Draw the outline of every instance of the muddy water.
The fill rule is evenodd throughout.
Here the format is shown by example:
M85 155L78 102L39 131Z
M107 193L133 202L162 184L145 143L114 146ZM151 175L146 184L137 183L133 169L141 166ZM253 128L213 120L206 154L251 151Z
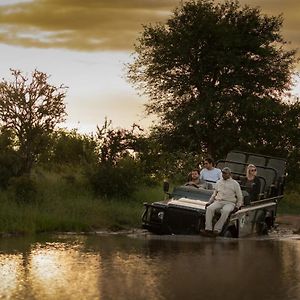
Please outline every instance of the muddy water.
M278 235L274 234L266 238L232 239L219 238L213 239L201 237L179 236L152 236L140 232L136 234L106 235L46 235L33 238L16 237L0 238L0 299L131 299L232 299L273 299L300 299L300 236L290 234Z

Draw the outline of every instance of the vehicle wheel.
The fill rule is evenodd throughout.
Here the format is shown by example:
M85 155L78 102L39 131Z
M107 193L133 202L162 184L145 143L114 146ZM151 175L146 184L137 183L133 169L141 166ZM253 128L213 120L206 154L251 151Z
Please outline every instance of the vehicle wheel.
M267 235L268 233L268 226L266 222L261 222L259 225L259 235Z
M223 236L229 238L233 238L234 237L232 231L233 230L227 229L224 234Z

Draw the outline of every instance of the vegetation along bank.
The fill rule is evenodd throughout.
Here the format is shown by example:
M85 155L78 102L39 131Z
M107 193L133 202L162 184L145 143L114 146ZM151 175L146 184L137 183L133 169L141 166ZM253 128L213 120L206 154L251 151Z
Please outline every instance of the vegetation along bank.
M109 119L104 120L103 125L95 125L96 131L89 135L81 134L74 130L59 129L58 125L63 124L67 116L65 100L67 89L64 85L54 86L49 83L49 75L35 69L29 77L18 70L11 70L11 78L1 80L0 86L0 232L89 231L98 228L111 228L115 229L139 226L142 202L156 200L158 196L163 197L160 185L166 176L173 184L185 181L187 172L209 155L217 160L233 149L288 158L288 173L285 197L281 203L279 213L299 213L300 169L300 100L291 93L298 59L296 50L288 48L281 32L283 21L282 16L267 16L257 8L243 7L237 2L216 3L208 0L185 1L179 5L166 22L146 25L136 43L134 59L127 67L126 77L139 91L147 96L146 113L156 117L156 123L146 130L134 123L130 129L114 127Z

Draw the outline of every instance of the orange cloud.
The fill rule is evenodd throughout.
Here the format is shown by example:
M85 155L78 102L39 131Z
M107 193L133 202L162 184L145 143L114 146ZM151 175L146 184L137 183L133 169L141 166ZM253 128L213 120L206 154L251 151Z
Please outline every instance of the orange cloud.
M29 47L52 48L64 48L76 50L89 51L131 50L133 45L142 29L142 24L154 23L166 20L175 7L179 5L179 0L84 0L29 0L13 4L0 5L0 43ZM261 7L262 11L269 14L278 15L283 12L284 22L283 33L286 39L292 42L292 47L300 47L300 41L299 36L296 32L300 26L299 12L300 8L300 1L290 0L241 0L242 4Z
M20 45L26 47L36 47L47 48L54 47L88 51L99 50L126 50L131 49L139 31L142 30L142 23L156 22L164 19L177 3L177 1L167 0L163 1L139 0L116 0L112 1L108 0L34 0L29 2L0 6L0 42L13 45Z

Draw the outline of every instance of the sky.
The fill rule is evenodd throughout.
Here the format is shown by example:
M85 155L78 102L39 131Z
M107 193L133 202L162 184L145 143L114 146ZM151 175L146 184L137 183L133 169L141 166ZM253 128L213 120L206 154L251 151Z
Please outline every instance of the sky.
M145 115L143 105L148 99L144 96L139 96L138 92L126 81L125 64L132 61L133 46L143 29L142 25L152 23L163 22L171 15L173 10L180 4L180 0L4 0L0 0L0 78L11 79L9 68L18 69L29 75L36 69L50 75L49 82L56 85L65 84L68 88L66 101L67 120L61 127L72 129L76 128L79 132L86 133L95 132L97 125L102 126L106 117L113 122L114 127L129 128L133 123L137 123L146 128L153 122L154 118L150 118ZM288 47L300 49L300 0L242 0L239 2L251 6L260 7L263 13L274 15L283 14L284 21L282 31L284 38L291 43ZM294 93L300 94L300 83L294 89Z

